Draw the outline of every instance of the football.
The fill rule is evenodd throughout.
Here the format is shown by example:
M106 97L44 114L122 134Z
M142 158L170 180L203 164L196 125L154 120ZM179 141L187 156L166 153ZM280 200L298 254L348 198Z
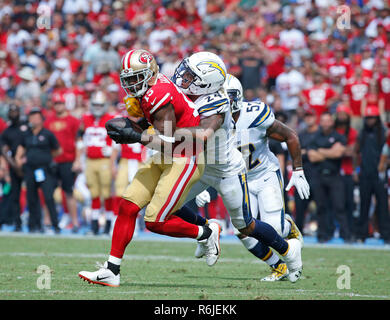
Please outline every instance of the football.
M126 128L130 126L136 131L140 133L142 133L143 130L142 129L137 123L127 118L123 117L121 118L114 118L109 120L105 123L105 127L107 131L115 131L115 128Z

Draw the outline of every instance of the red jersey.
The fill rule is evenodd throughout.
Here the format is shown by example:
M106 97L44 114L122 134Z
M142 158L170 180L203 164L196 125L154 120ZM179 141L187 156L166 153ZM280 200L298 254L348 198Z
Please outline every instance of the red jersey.
M105 123L110 119L114 118L114 115L109 113L104 114L101 118L95 118L92 114L88 113L82 117L82 126L84 129L84 143L86 147L86 154L88 158L95 159L105 158L109 156L104 152L107 150L106 147L112 147L112 141L107 134L105 127Z
M144 146L139 143L135 143L133 144L121 144L121 158L130 159L134 159L140 162L144 160L146 154L146 150Z
M385 102L385 109L386 111L390 111L390 77L389 75L385 76L384 75L380 75L378 80L379 96L382 100L383 98Z
M75 161L76 153L76 142L78 130L79 130L80 122L78 119L69 114L63 117L59 117L55 114L48 117L45 122L45 127L49 130L53 132L57 139L62 149L62 153L53 160L58 163L71 162Z
M344 93L349 97L349 102L353 115L357 116L361 116L361 104L363 99L366 95L368 91L368 82L364 80L353 80L346 85L344 89Z
M151 87L144 95L141 100L141 108L145 116L149 123L153 124L153 114L162 107L166 105L168 102L171 103L174 109L176 121L176 127L181 128L198 126L200 122L199 114L194 103L168 78L164 74L159 74L157 80L156 84ZM192 146L185 146L188 144L177 142L173 147L173 154L177 156L188 156L196 154L199 149L194 142L191 142Z
M0 134L7 128L7 124L0 116Z
M306 90L303 90L302 93L306 98L308 102L310 108L312 108L316 113L318 120L320 116L320 115L328 109L327 104L329 100L330 99L335 96L335 94L334 90L327 85L325 84L318 84L320 85L315 85L311 88Z
M161 73L158 76L156 84L151 87L144 95L141 100L141 107L146 118L152 125L153 121L153 113L154 113L169 102L172 104L175 111L176 121L176 127L180 128L197 126L200 121L198 113L193 102L189 100L171 80Z
M353 173L353 162L352 157L343 156L341 164L341 171L346 175L352 175ZM358 134L357 130L353 129L355 128L350 127L347 139L347 146L350 146L355 144L357 140ZM337 129L336 131L340 134L345 135L345 131L341 129Z
M351 75L351 65L348 59L343 59L340 61L335 61L334 59L330 59L330 60L327 67L330 77L334 77L339 76L342 78L349 78Z

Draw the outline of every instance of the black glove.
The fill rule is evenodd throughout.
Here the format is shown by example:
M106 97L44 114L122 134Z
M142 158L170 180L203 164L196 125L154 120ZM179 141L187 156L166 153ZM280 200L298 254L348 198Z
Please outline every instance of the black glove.
M110 137L114 141L119 144L127 144L141 142L141 133L138 132L133 128L129 119L125 119L128 123L128 125L124 128L120 128L114 125L110 125L110 130L107 131L107 133Z

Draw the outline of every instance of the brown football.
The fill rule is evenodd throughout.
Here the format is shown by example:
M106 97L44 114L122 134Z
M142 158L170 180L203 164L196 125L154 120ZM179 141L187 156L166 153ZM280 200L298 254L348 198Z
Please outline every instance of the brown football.
M132 126L135 131L142 133L143 130L142 129L138 124L133 121L129 119L128 120L130 121L126 121L126 118L122 117L123 118L114 118L109 120L105 123L105 127L107 131L116 130L113 128L122 128L129 127L129 123Z

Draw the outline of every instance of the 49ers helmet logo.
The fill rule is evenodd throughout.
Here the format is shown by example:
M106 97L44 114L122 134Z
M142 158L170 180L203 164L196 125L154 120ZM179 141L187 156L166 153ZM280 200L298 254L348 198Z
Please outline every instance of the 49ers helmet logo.
M146 64L152 61L153 60L153 56L148 52L143 52L139 57L139 61L142 63Z

